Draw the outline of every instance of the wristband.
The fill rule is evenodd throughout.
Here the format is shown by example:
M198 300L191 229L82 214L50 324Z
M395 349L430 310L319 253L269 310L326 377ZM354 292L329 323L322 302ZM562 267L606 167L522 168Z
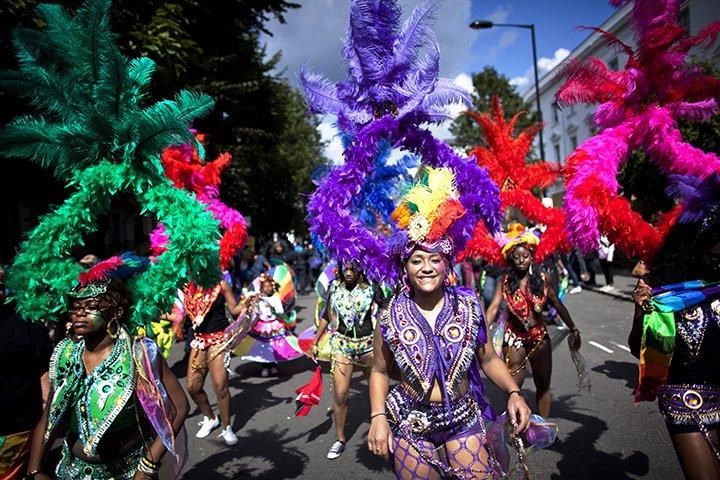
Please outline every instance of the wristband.
M524 399L524 396L521 390L515 390L508 392L508 399L514 394L516 394L520 396L520 397Z

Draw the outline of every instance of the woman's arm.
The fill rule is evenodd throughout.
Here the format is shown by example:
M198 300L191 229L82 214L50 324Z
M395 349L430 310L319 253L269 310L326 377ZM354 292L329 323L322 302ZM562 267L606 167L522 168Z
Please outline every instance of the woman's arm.
M158 359L161 375L161 381L167 391L170 401L172 410L171 415L174 433L176 434L180 431L189 412L189 402L177 378L169 368L167 363L161 355ZM156 437L146 455L147 459L158 464L165 453L166 449L160 438Z
M53 391L51 387L48 392L48 400L45 404L45 407L39 421L35 427L31 437L31 442L29 460L27 468L27 473L34 472L40 472L45 452L46 442L44 442L44 436L47 424ZM34 477L39 480L50 479L46 474L39 474ZM50 438L48 443L52 444L54 438Z
M514 426L516 435L526 430L529 425L531 411L525 401L523 396L519 394L520 390L513 378L505 363L497 354L492 343L492 340L488 334L485 344L478 347L476 354L483 370L491 381L508 395L507 406L508 417Z
M559 299L554 289L549 284L547 287L547 297L557 311L560 317L564 323L571 331L572 338L571 343L571 351L578 351L581 346L581 339L580 334L567 309Z
M221 292L224 296L226 305L231 314L236 317L242 314L247 308L244 303L237 301L231 287L224 279L221 283Z
M368 436L368 447L372 453L388 458L392 449L392 435L386 413L385 403L389 389L389 382L388 367L393 361L392 353L384 342L381 331L380 323L378 320L374 335L374 361L369 380L370 410L371 424Z
M502 301L502 288L504 277L500 277L497 282L495 291L493 297L489 306L486 313L486 322L488 329L493 324L496 319L497 314Z

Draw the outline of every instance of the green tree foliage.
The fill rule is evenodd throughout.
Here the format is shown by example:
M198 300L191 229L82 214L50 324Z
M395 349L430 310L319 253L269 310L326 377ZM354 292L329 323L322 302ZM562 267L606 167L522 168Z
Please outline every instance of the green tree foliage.
M213 97L216 107L209 116L196 123L196 128L209 135L209 156L222 150L233 154L233 163L223 177L222 195L227 203L252 218L254 233L262 234L275 230L303 229L304 194L311 191L310 173L315 166L323 162L320 139L313 119L306 116L304 102L286 82L272 74L280 55L268 59L259 39L268 20L275 17L284 22L283 14L300 5L287 0L200 1L196 0L113 0L112 29L119 34L118 43L126 54L133 57L147 55L157 62L156 83L150 99L162 97L181 88L201 91ZM0 58L4 67L15 62L6 45L12 26L36 24L34 9L38 0L9 0L0 7ZM70 9L77 7L79 0L70 0L63 3ZM23 106L12 103L8 110L13 111Z
M472 82L474 89L472 93L473 101L473 110L480 112L490 111L492 98L498 95L508 118L519 112L528 112L518 122L516 126L516 133L537 122L537 115L518 93L515 87L510 84L507 77L499 73L492 67L486 66L483 70L472 74ZM452 123L449 130L453 136L452 144L467 151L477 144L485 145L484 137L476 122L466 115L460 115Z

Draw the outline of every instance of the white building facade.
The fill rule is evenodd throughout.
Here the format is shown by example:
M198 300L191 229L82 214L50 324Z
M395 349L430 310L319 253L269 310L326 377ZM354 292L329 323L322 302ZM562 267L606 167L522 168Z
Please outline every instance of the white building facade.
M543 136L546 161L564 164L566 159L580 143L597 133L597 128L593 120L595 105L580 104L560 109L555 100L556 93L564 82L563 71L564 61L543 76L539 81L540 105L544 125ZM696 34L710 23L720 20L720 0L687 0L681 4L679 20L681 25L692 34ZM627 56L616 49L605 45L600 34L592 33L570 53L565 61L590 57L600 58L612 69L621 69L627 60ZM630 17L632 4L626 4L606 20L600 28L608 31L633 48L636 46ZM720 42L716 42L704 56L720 66ZM552 196L555 205L560 205L562 200L563 186L559 184L547 190L548 195ZM536 107L536 90L533 84L523 95L524 100Z

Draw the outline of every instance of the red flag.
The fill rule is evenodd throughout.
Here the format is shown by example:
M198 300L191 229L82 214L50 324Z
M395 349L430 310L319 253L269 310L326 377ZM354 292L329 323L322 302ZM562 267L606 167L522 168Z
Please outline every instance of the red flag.
M306 416L314 405L318 405L323 391L322 375L320 366L317 366L315 371L309 383L299 388L294 392L298 394L296 398L296 404L297 408L295 416Z

